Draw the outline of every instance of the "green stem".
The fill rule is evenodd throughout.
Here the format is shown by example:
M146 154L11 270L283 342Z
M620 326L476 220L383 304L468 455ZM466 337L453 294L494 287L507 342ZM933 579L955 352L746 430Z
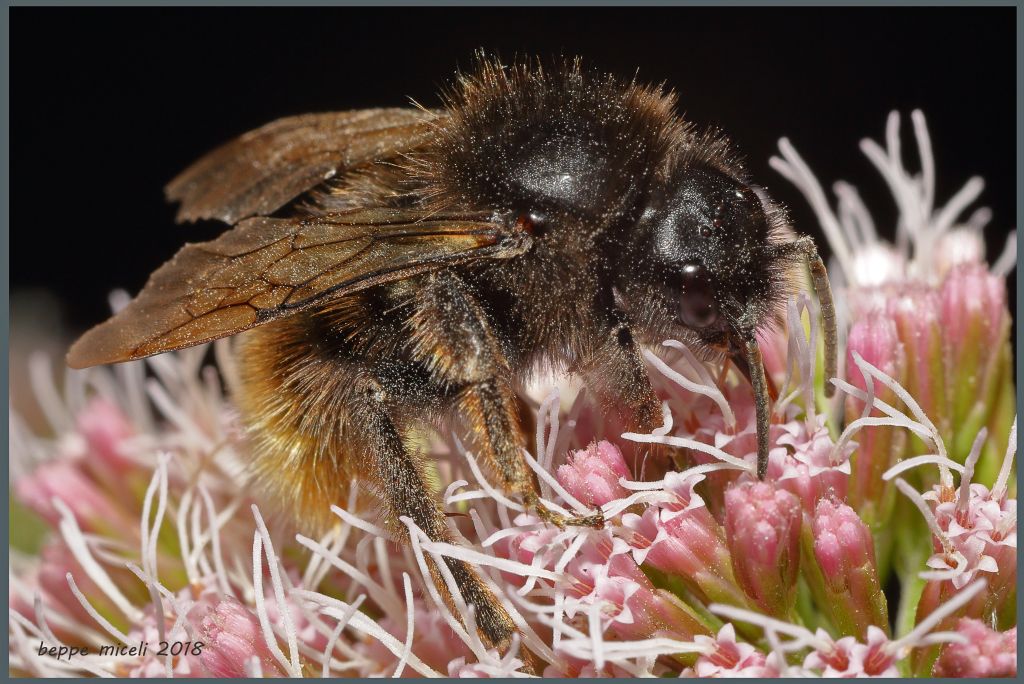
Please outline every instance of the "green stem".
M909 579L902 582L900 600L895 627L897 638L904 636L915 627L917 610L926 582L914 573Z

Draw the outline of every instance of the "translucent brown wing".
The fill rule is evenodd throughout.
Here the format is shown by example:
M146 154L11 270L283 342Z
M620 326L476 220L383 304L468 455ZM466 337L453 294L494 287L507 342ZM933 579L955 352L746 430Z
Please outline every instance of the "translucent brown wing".
M430 122L443 114L415 109L387 108L301 115L280 119L245 134L205 155L168 184L166 194L170 200L182 202L176 220L217 219L233 225L246 217L269 215L293 199L338 173L373 160L387 157L425 142L432 135Z
M331 296L338 296L433 269L477 259L513 257L527 251L532 241L527 233L473 216L424 218L419 212L374 208L308 219L283 219L260 217L247 219L211 242L187 245L152 275L140 294L118 314L87 332L71 347L66 361L75 368L135 359L228 336L300 310Z

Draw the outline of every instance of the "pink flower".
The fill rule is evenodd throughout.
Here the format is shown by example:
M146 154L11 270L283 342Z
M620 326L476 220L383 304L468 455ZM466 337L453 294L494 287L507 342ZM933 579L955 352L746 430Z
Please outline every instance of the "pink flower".
M928 571L919 574L926 580L916 611L918 623L945 609L952 597L964 592L968 584L979 578L985 580L984 588L979 590L955 612L947 612L938 628L951 629L957 617L979 618L994 625L1015 619L1016 615L1008 601L1016 587L1016 500L1006 498L1004 489L1015 450L1015 425L994 492L972 481L986 435L984 430L978 434L967 458L959 486L953 487L948 465L943 465L942 482L922 494L898 477L895 484L923 514L931 530L934 553L927 561ZM917 671L925 670L938 652L935 647L913 654L914 666Z
M748 643L738 641L733 624L725 624L715 637L699 636L694 639L695 643L704 646L708 652L699 656L692 670L697 677L777 677L781 675L775 658L770 662L764 654Z
M785 616L792 609L796 596L796 581L799 569L800 532L802 517L800 500L794 495L767 482L748 482L732 486L725 494L727 543L731 554L733 570L740 586L753 601L770 615Z
M844 637L834 642L820 630L819 635L827 644L809 653L803 664L804 668L819 671L823 677L832 678L857 676L857 672L853 670L854 664L851 651L858 645L857 638L850 636Z
M548 525L543 525L540 519L530 514L519 514L514 519L514 524L524 530L511 536L503 536L494 543L493 547L499 556L517 561L526 565L533 565L539 554L542 567L551 569L558 558L566 550L566 543L558 528ZM505 581L518 587L523 586L528 579L523 576L503 571L502 576Z
M1007 579L1016 577L1016 513L1013 499L1002 502L992 500L988 488L976 483L966 487L958 487L950 498L939 485L924 495L925 499L935 502L933 510L937 523L954 550L961 553L969 563L953 579L954 587L959 588L971 581L977 572L994 573L996 578L989 577L990 587L1006 585ZM942 551L940 541L935 539L936 551Z
M821 604L828 609L840 633L861 637L865 636L868 626L875 625L887 630L888 620L886 600L879 581L874 552L874 542L867 526L850 507L834 499L823 498L817 504L812 525L813 533L813 555L823 575Z
M983 608L976 604L974 610L983 609L986 614L967 612L968 616L990 618L995 606L1001 605L1015 588L1017 572L1016 545L1016 500L1006 498L1004 488L1015 449L1013 442L1008 450L994 492L983 485L972 481L986 435L984 429L977 436L965 463L960 485L954 488L950 480L934 486L922 495L901 480L896 484L925 514L931 528L934 553L927 563L933 570L922 575L930 580L929 584L950 582L953 589L960 589L979 576L987 580L988 604ZM917 612L922 616L935 608L934 600L950 590L927 586Z
M857 435L857 449L852 453L849 498L851 504L870 525L888 519L894 500L894 491L891 484L883 480L882 475L895 461L905 446L905 431L889 426L876 426ZM858 353L866 361L900 382L906 375L906 356L895 322L881 311L874 311L856 321L848 332L846 365L848 381L858 389L867 392L868 382L854 361L854 354ZM875 398L892 404L895 396L892 390L877 382L871 383ZM851 419L864 414L864 402L851 396L846 401L847 412ZM875 408L867 414L876 418L883 414Z
M259 661L263 676L277 677L284 676L266 642L256 614L232 597L226 597L211 605L199 605L190 612L189 619L200 626L198 631L205 645L199 658L213 677L247 677L245 669L247 661L254 657Z
M600 606L603 628L609 628L621 639L627 640L648 638L654 634L685 640L706 631L701 622L683 603L669 593L655 588L651 582L637 566L628 552L629 547L621 540L604 533L582 547L580 554L568 566L567 570L575 579L572 595L566 601L567 615L588 614L592 606Z
M599 506L630 494L627 490L619 484L619 478L630 479L631 475L620 450L609 442L603 440L592 444L587 449L577 451L570 455L566 465L559 466L557 475L560 483L578 500L588 506Z
M931 571L921 574L930 581L925 585L917 612L919 620L935 611L953 593L979 577L987 581L986 591L965 607L960 615L988 620L998 620L1008 613L1005 603L1015 590L1017 574L1016 535L1016 500L995 496L984 486L970 481L984 435L981 434L968 458L961 484L955 489L949 486L937 485L923 495L919 495L906 484L900 484L901 489L912 498L920 497L918 507L931 504L933 543L935 552L926 562ZM951 626L952 618L946 620L946 627Z
M20 501L53 525L59 524L60 514L54 505L54 498L62 501L70 508L82 530L97 531L123 531L136 529L137 525L125 511L119 509L109 495L97 487L97 483L82 472L81 465L78 461L58 460L42 464L28 476L19 479L15 484L15 491Z
M544 554L555 545L559 549L564 548L564 543L559 543L555 541L559 534L559 530L551 526L545 526L523 532L513 537L508 544L509 552L507 557L515 559L526 564L532 564L537 554ZM520 514L514 521L517 526L539 526L541 522L540 518L527 514Z
M835 444L823 420L811 431L805 422L791 421L776 427L779 434L775 442L783 448L776 448L770 455L767 479L775 482L778 487L794 494L799 500L804 511L810 515L819 499L828 496L845 500L849 481L850 466L849 459L854 447L847 445L840 454L835 453Z
M886 634L879 627L872 626L868 628L865 642L859 642L853 637L845 637L835 641L825 638L826 646L811 652L804 660L804 668L820 671L824 677L895 677L900 675L896 666L897 654Z
M693 492L693 488L703 477L674 477L666 476L666 489L675 495L674 499L659 507L653 506L647 508L642 515L627 513L622 516L623 527L631 532L628 540L631 554L638 564L655 568L678 577L695 592L709 600L745 606L746 601L735 580L725 539L725 532L704 505L702 499Z
M830 494L845 499L849 483L850 455L854 450L854 445L847 444L839 454L835 454L835 445L824 422L820 420L812 427L802 420L791 420L784 423L774 423L770 429L770 443L775 444L769 453L769 462L766 479L797 496L804 510L810 514L819 498ZM756 460L756 437L751 429L733 437L724 432L715 433L702 429L696 434L700 441L717 446L728 454L745 460L752 465ZM732 483L752 480L750 475L739 475L735 469L708 473L705 502L718 518L722 518L723 494ZM693 452L690 457L695 465L711 464L717 462L713 456ZM737 405L740 411L745 404L741 403Z
M634 558L641 564L648 564L659 569L684 576L693 576L709 566L724 548L723 538L714 520L706 511L689 515L676 515L670 519L671 523L665 521L657 508L646 508L642 516L630 513L623 516L623 526L634 533L629 538Z
M660 518L664 523L685 514L690 511L698 510L704 507L704 500L694 489L705 479L703 475L684 472L670 472L663 478L665 491L673 495L675 499L660 505L661 511Z
M932 674L937 677L1016 677L1017 671L1016 626L1004 632L998 632L990 628L978 619L961 618L957 624L957 632L966 638L966 643L952 643L945 646Z

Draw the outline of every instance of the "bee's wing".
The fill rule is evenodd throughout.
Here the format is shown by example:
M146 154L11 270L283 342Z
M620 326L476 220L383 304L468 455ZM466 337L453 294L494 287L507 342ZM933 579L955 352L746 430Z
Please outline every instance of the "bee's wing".
M509 258L523 253L532 244L528 233L485 220L483 216L425 217L419 211L376 209L360 210L307 219L249 218L211 242L187 245L153 274L139 295L111 319L91 329L71 347L66 361L75 368L130 360L199 344L240 332L298 311L329 296L338 296L447 265L485 258Z
M353 167L409 149L427 140L431 134L431 122L443 114L417 109L388 108L312 114L282 118L245 134L205 155L169 183L165 189L168 199L182 202L176 220L218 219L232 225L245 218L271 214L293 199L333 176Z

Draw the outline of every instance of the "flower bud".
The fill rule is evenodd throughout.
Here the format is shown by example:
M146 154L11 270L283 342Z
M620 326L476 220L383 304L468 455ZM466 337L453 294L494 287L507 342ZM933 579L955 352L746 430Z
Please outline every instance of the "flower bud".
M1012 357L1009 344L1010 318L1007 309L1005 279L991 274L983 264L964 264L953 268L941 287L941 325L946 334L950 395L949 420L954 429L947 443L952 458L963 464L971 449L975 436L982 427L989 427L989 436L976 470L975 480L991 486L1014 414Z
M851 456L851 476L849 480L849 502L869 524L876 525L889 518L895 498L895 491L892 484L882 479L882 474L895 463L905 444L905 431L891 426L877 426L859 432L856 437L858 447ZM853 352L859 353L863 359L899 382L904 382L906 363L904 350L894 321L878 311L856 322L849 332L847 343L847 375L851 384L866 392L868 383L854 361ZM851 396L845 404L849 422L864 414L864 402ZM893 391L878 382L872 384L876 399L892 404L895 398ZM883 414L876 409L869 414L876 417Z
M833 622L842 634L864 638L870 625L875 625L887 630L888 620L886 600L880 585L875 558L873 540L868 528L851 507L834 499L824 498L817 503L812 524L813 540L813 556L821 573L823 581L821 587L811 580L812 590L820 590L819 604L830 612Z
M801 501L790 492L777 488L768 482L746 482L729 488L725 495L727 544L731 554L733 571L739 584L750 598L768 614L779 617L786 616L792 608L796 597L796 582L799 569L800 534L802 519Z
M963 618L958 622L956 631L967 639L966 643L952 643L945 646L933 670L933 675L937 677L969 677L973 678L1008 677L1015 677L1017 673L1016 658L1016 627L1001 633L991 629L979 620Z
M263 676L279 677L283 675L265 640L257 615L233 598L229 597L217 602L199 621L199 629L204 645L200 660L214 677L248 677L245 667L248 660L254 655L259 659Z
M616 499L628 496L630 492L619 484L619 477L630 479L631 475L620 451L616 446L607 441L602 441L590 444L587 449L577 451L570 455L566 464L559 467L557 475L560 483L575 497L584 504L591 506L600 506Z
M940 319L940 299L936 289L924 285L907 283L901 286L888 301L886 313L894 323L905 353L906 364L904 379L892 376L905 387L922 409L933 421L944 438L951 430L946 403L948 395L943 323ZM910 441L912 453L926 453L924 444L916 437L912 436Z

